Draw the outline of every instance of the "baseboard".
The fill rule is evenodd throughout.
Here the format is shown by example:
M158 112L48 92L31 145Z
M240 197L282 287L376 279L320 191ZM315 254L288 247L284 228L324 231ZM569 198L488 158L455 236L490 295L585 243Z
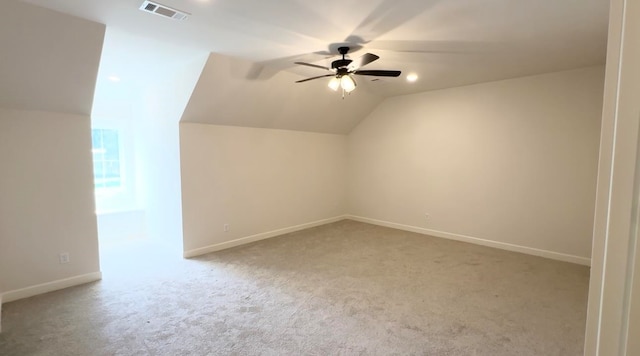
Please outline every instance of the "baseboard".
M87 283L102 279L102 275L101 272L95 272L63 279L36 285L16 290L5 292L0 296L0 300L5 303L46 293L62 289Z
M442 238L465 242L485 246L542 257L567 262L583 265L590 266L591 262L590 258L566 254L545 250L490 240L469 236L428 229L374 219L351 215L347 215L347 219L396 229L418 233Z
M222 250L245 244L281 235L306 229L339 221L346 219L348 215L344 215L335 217L302 224L253 235L232 240L195 249L184 251L182 256L185 258L189 258L198 256L213 252Z

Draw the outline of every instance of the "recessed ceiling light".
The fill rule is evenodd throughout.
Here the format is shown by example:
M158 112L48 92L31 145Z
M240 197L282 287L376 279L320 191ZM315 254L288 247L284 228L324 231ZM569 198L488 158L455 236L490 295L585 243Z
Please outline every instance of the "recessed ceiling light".
M119 82L121 79L117 76L109 76L108 79L113 82Z
M412 74L408 74L406 78L408 82L413 82L417 81L418 77L418 75L414 73L410 73Z

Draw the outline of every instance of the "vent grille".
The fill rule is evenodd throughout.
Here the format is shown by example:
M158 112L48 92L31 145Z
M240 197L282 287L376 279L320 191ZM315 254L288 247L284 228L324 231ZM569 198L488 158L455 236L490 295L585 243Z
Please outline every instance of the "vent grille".
M140 10L158 15L163 17L170 18L176 20L183 20L187 19L190 14L186 12L171 8L167 6L157 3L150 1L144 1L140 7Z

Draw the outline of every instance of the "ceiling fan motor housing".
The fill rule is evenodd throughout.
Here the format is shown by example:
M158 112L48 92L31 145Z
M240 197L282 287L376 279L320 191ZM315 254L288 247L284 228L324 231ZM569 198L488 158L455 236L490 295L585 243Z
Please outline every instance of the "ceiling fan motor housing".
M342 55L342 59L339 59L332 62L331 67L333 69L345 68L353 61L349 59L346 59L345 57L349 50L349 47L339 47L338 50L341 55Z
M332 62L331 66L333 69L337 69L341 68L346 67L353 61L349 59L339 59Z

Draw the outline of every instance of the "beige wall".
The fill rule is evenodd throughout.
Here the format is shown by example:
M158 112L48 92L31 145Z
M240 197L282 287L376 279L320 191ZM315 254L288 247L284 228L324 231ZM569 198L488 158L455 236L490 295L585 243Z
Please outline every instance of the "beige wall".
M95 219L91 154L90 114L105 29L104 25L16 1L2 3L7 15L0 23L0 122L0 247L0 292L5 302L99 278L98 247ZM59 252L70 252L70 264L60 264L58 257Z
M180 128L184 246L186 252L258 234L340 216L346 213L345 197L346 169L346 136L279 130L181 123ZM223 232L223 224L230 224L230 232Z
M87 274L99 272L97 231L94 208L90 124L89 116L43 112L0 109L0 164L3 168L0 177L0 269L2 274L0 292L13 291L36 285ZM60 265L58 257L59 252L69 252L71 263ZM11 300L5 296L4 302Z
M19 1L1 1L4 16L0 22L0 108L22 109L81 114L90 114L95 82L105 29L104 25L46 9Z
M569 259L588 263L590 258L604 69L600 66L589 68L429 92L389 99L381 105L349 135L349 211L354 215L407 226L486 240L566 255Z

